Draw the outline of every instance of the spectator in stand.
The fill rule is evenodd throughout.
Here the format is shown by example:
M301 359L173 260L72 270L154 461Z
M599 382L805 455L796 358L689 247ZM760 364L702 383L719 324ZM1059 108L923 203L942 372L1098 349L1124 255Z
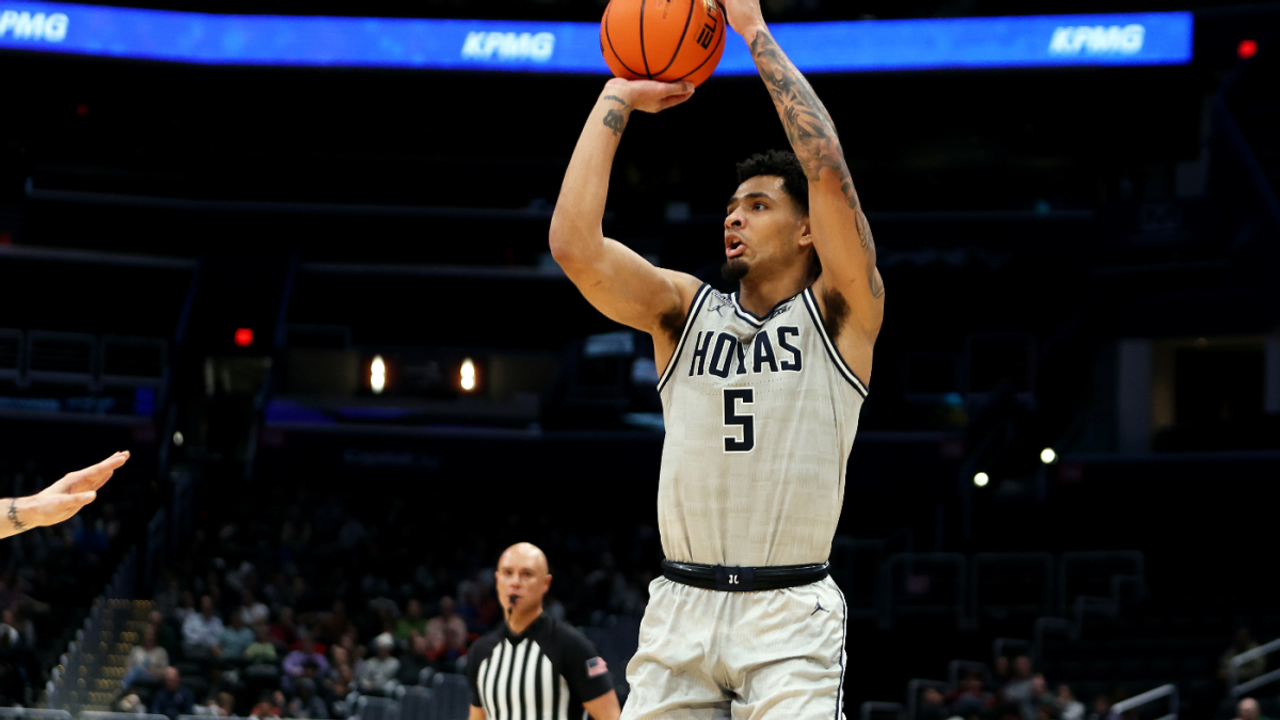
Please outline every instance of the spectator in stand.
M238 659L244 659L247 648L255 642L255 633L244 623L243 609L238 609L232 612L230 625L224 628L214 649L215 654L219 657Z
M158 690L153 698L151 709L151 713L166 716L171 720L175 720L180 715L189 715L194 713L194 697L192 691L181 684L181 676L176 667L170 667L165 670L164 677L164 686Z
M1237 630L1235 643L1223 653L1220 662L1219 676L1224 682L1229 680L1230 668L1230 661L1236 656L1257 648L1259 644L1252 639L1250 631L1242 627ZM1266 657L1259 657L1242 664L1239 669L1238 680L1244 682L1255 679L1266 672Z
M345 604L341 599L333 602L331 610L318 625L316 635L321 642L328 644L337 643L349 631L355 629L347 615Z
M333 658L333 665L327 682L330 696L340 699L345 698L355 687L354 673L347 650L342 646L336 646L332 648Z
M959 682L956 691L952 704L952 714L967 719L984 716L992 707L994 700L990 693L985 692L981 678L977 673L970 673Z
M228 672L229 665L224 660L216 659L210 664L209 679L209 687L207 691L207 701L216 703L216 698L223 693L228 693L235 697L243 687L236 672Z
M1104 694L1100 694L1095 697L1094 708L1093 712L1089 714L1088 720L1107 720L1110 716L1110 709L1113 703L1110 697Z
M1037 673L1033 678L1032 701L1037 711L1041 708L1050 708L1055 718L1059 715L1058 697L1048 690L1047 682L1043 674Z
M278 657L276 646L272 643L267 629L264 624L259 624L255 630L255 641L245 649L244 656L251 664L274 664Z
M446 669L455 672L459 672L459 660L466 656L468 649L468 636L465 629L450 625L445 628L445 653Z
M300 636L297 649L290 652L285 658L282 664L282 668L287 676L294 678L302 677L304 673L304 664L310 662L316 665L321 675L327 675L330 668L329 664L324 655L319 652L309 633L304 632Z
M926 688L920 695L920 705L917 710L916 720L945 720L951 716L950 710L945 704L944 696L936 688Z
M1034 671L1030 658L1026 656L1017 656L1012 663L1012 677L1001 690L1001 698L1004 703L1017 707L1019 713L1024 720L1036 720L1037 715L1034 705L1035 698L1034 693L1035 688L1033 679Z
M423 670L435 667L427 652L428 648L426 637L420 634L414 634L409 643L409 649L404 654L400 661L400 669L396 680L402 685L418 685Z
M427 624L427 630L436 629L447 638L446 628L453 627L465 638L468 633L466 622L456 611L454 600L448 596L444 596L439 602L439 615L430 619Z
M184 590L181 595L178 606L174 611L173 616L180 625L185 625L186 620L191 616L197 614L194 596L191 591Z
M7 637L9 647L17 647L23 642L19 632L15 626L17 623L12 609L6 608L0 616L0 636Z
M157 643L157 634L154 626L148 625L143 631L141 644L133 647L128 658L126 666L126 673L122 682L125 687L132 685L137 679L149 679L157 682L163 679L169 664L169 657L167 651Z
M1083 704L1076 699L1073 693L1068 685L1064 683L1058 686L1056 696L1061 720L1084 720L1085 708Z
M313 720L326 720L332 716L324 700L318 696L315 682L307 678L300 678L296 684L295 695L286 707L286 717Z
M161 589L155 593L154 606L156 611L160 613L162 617L169 617L174 616L175 612L179 606L182 598L182 593L179 579L175 576L166 572Z
M395 638L403 643L408 644L412 638L425 635L427 623L426 619L423 615L421 603L416 599L411 599L407 601L404 615L400 617L396 624L394 634Z
M424 637L426 645L426 655L436 669L442 670L447 650L447 643L443 632L437 627L428 629Z
M299 629L295 624L293 607L285 606L280 608L276 621L269 626L269 634L272 641L276 646L278 651L283 654L295 649L299 641Z
M198 659L211 657L221 638L224 628L222 620L215 614L215 606L212 596L206 595L200 599L200 612L189 615L183 623L183 650L185 656Z
M391 655L395 645L394 637L388 633L383 633L374 639L375 656L364 661L357 671L358 689L364 694L388 694L393 690L400 667L400 661Z
M167 653L171 655L180 650L178 634L170 623L166 622L162 613L157 610L152 610L148 617L148 626L155 631L157 646L165 649Z
M235 715L235 699L233 694L229 692L223 691L215 695L211 694L207 704L208 714L217 717L230 717Z
M280 718L282 715L282 709L285 705L283 693L279 691L264 691L260 697L259 702L251 709L250 717L255 718Z
M1260 706L1257 700L1250 697L1241 700L1237 707L1237 716L1238 720L1269 720L1266 716L1262 715Z
M269 618L269 608L263 603L258 601L252 589L246 587L242 590L241 595L242 605L241 610L244 616L244 621L246 625L253 627L259 624L265 624Z

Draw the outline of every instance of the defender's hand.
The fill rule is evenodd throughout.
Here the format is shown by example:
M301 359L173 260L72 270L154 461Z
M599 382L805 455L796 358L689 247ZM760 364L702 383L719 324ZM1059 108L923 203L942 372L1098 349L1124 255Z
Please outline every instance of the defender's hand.
M749 42L753 39L757 30L764 27L765 23L761 9L760 0L722 0L731 27Z
M656 113L687 101L694 94L695 86L688 82L670 83L648 80L628 80L615 78L606 83L605 96L614 96L626 102L629 108L648 113Z
M0 508L15 526L38 527L56 524L68 519L96 498L96 493L129 458L129 453L125 451L115 454L100 463L68 474L52 485L36 495L11 501L11 508Z

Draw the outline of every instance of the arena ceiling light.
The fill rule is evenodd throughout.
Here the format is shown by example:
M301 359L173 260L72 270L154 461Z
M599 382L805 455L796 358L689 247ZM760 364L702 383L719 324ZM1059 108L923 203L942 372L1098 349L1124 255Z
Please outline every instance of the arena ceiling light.
M385 390L386 384L386 363L381 355L375 355L370 366L370 388L375 395L379 395Z
M1058 455L1053 448L1046 448L1041 451L1040 458L1041 462L1046 465L1050 465L1055 464L1058 460Z
M600 45L598 23L247 15L200 13L43 2L6 2L0 5L0 49L212 65L318 67L362 67L608 75ZM1193 15L1184 11L1143 13L926 19L774 24L771 29L798 67L805 73L1033 67L1178 65L1192 62ZM729 42L716 75L757 75L744 42Z
M459 372L460 377L459 379L461 388L467 392L471 392L475 390L477 386L477 376L475 364L471 358L465 358L461 365Z
M974 485L980 488L985 487L989 484L990 478L988 474L984 472L977 472L974 477Z

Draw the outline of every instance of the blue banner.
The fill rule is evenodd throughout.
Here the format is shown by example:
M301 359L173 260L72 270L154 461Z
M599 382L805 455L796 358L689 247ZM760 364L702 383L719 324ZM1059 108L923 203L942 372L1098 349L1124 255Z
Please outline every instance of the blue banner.
M57 3L0 1L0 49L214 65L387 68L609 74L600 52L598 23L234 15L151 10ZM777 39L800 69L810 73L1027 67L1188 64L1192 58L1193 15L1182 12L1157 13L804 23L785 23L772 26ZM731 32L718 75L754 74L755 70L744 42Z

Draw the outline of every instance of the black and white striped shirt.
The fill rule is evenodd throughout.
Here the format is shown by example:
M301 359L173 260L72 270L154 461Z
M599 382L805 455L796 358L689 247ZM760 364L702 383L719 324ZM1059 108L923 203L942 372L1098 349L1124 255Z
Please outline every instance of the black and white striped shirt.
M588 718L582 703L596 699L613 690L612 676L590 641L572 626L542 615L518 636L506 626L477 640L468 653L467 671L473 706L483 707L489 720L575 720Z

